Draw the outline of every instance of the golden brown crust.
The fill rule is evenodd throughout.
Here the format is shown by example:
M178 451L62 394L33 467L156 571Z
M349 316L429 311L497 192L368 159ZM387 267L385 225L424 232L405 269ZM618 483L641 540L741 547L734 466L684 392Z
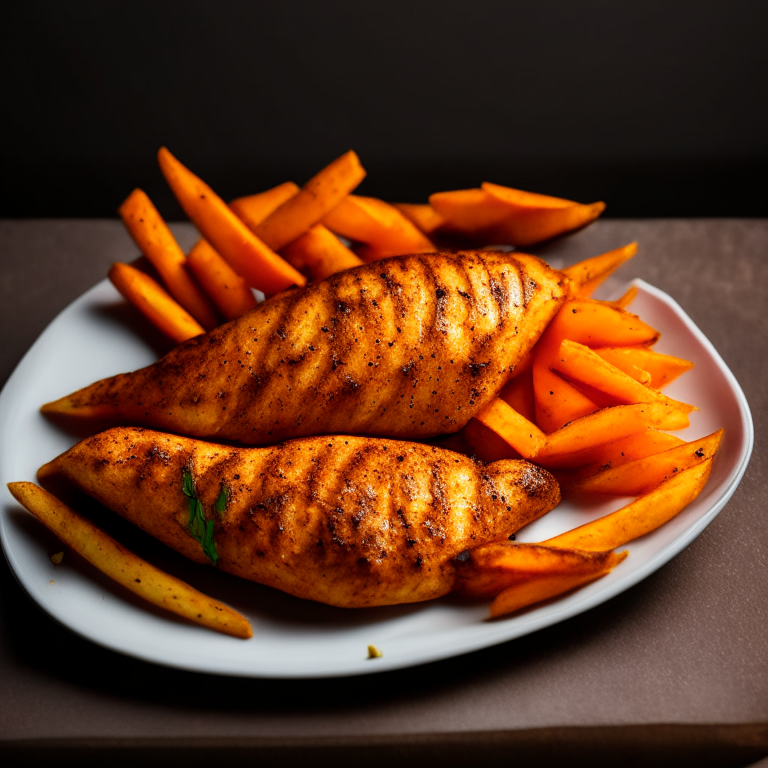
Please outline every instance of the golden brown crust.
M502 461L483 466L462 455L431 446L378 439L343 436L306 438L267 448L235 448L134 428L117 428L88 438L41 469L40 477L63 474L96 499L183 554L198 562L208 562L199 543L190 535L188 502L183 492L182 474L188 467L208 517L215 520L214 538L222 570L307 598L347 608L413 602L439 597L453 589L456 577L454 558L467 549L504 538L555 506L559 499L558 483L546 471L522 461ZM212 506L224 487L229 497L222 516L215 514Z
M463 252L396 257L349 270L303 288L285 291L236 321L187 342L150 367L101 381L43 408L44 412L104 418L114 423L136 423L198 437L214 437L257 445L305 435L341 432L415 438L455 432L496 395L563 302L567 279L534 257L506 252Z

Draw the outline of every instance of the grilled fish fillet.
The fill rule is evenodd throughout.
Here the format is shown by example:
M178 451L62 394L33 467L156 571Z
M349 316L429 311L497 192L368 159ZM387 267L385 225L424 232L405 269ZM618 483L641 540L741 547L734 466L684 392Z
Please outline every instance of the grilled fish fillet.
M88 438L40 469L40 479L63 475L94 498L182 554L200 563L215 559L222 570L306 598L341 607L358 607L416 602L450 593L456 582L456 556L473 547L504 539L557 504L560 488L549 473L525 461L503 460L485 466L451 451L415 443L346 436L304 438L267 448L234 448L142 429L119 427ZM185 474L201 504L206 520L213 520L212 554L193 533L189 500L185 493ZM215 511L217 500L225 499L221 513Z
M457 431L498 393L526 352L532 347L565 298L567 279L534 256L472 251L395 257L336 274L326 280L280 293L237 320L183 344L146 369L108 378L42 407L45 413L102 420L109 424L136 424L197 437L212 437L254 445L268 444L295 437L340 432L395 437L420 438Z

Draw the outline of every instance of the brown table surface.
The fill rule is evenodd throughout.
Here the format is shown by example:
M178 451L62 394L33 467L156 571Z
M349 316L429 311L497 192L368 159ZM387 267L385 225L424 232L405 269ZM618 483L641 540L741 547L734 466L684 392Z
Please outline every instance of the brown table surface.
M561 763L743 766L768 754L768 461L764 439L768 411L768 220L606 220L538 251L559 266L638 239L641 253L613 280L616 286L637 275L673 295L718 349L744 389L755 421L756 442L751 464L732 500L700 537L660 571L622 595L564 623L490 649L408 670L342 680L284 681L222 678L161 668L102 649L58 626L31 603L2 560L0 575L0 754L33 763L94 765L107 758L115 766L141 759L147 765L164 764L171 755L195 766L231 758L259 758L262 764L334 763L376 765L437 759L450 766L473 759L514 760L517 765ZM27 220L0 222L0 313L3 343L0 352L0 382L4 383L19 359L57 312L105 275L112 261L134 259L137 251L117 220ZM174 227L184 246L195 238L189 224Z

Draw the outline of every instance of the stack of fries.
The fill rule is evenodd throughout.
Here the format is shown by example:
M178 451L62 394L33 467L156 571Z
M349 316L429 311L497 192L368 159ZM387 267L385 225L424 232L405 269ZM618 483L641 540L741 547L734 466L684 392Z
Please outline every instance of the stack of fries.
M143 254L155 268L166 288L131 265L114 265L110 277L120 291L169 337L178 343L212 328L220 318L234 319L255 305L250 287L270 296L291 286L322 279L345 269L389 256L433 252L449 246L530 245L580 228L597 218L604 208L603 202L586 205L491 184L475 189L433 194L428 205L391 204L379 199L351 194L366 175L355 152L349 151L327 166L300 188L292 182L226 204L211 188L182 165L165 147L158 153L159 164L176 197L203 237L186 257L155 207L141 190L135 190L120 207L120 215Z

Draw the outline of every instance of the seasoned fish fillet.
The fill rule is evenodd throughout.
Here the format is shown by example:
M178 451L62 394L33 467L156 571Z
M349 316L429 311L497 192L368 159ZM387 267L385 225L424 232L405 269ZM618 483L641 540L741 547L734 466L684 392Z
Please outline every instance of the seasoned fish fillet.
M496 252L461 252L397 257L357 267L311 285L282 292L237 320L183 344L147 368L103 380L43 407L44 412L72 417L97 418L112 424L137 424L197 437L213 437L256 445L312 434L343 433L418 438L457 431L496 396L526 352L532 347L565 298L567 278L533 256Z
M453 452L421 444L347 436L303 438L268 448L234 448L137 428L115 428L85 440L40 469L39 478L64 475L94 498L174 549L199 563L214 561L222 570L306 598L346 608L424 601L443 595L454 589L458 554L480 545L501 540L557 505L560 488L549 472L523 461L503 460L485 466Z

